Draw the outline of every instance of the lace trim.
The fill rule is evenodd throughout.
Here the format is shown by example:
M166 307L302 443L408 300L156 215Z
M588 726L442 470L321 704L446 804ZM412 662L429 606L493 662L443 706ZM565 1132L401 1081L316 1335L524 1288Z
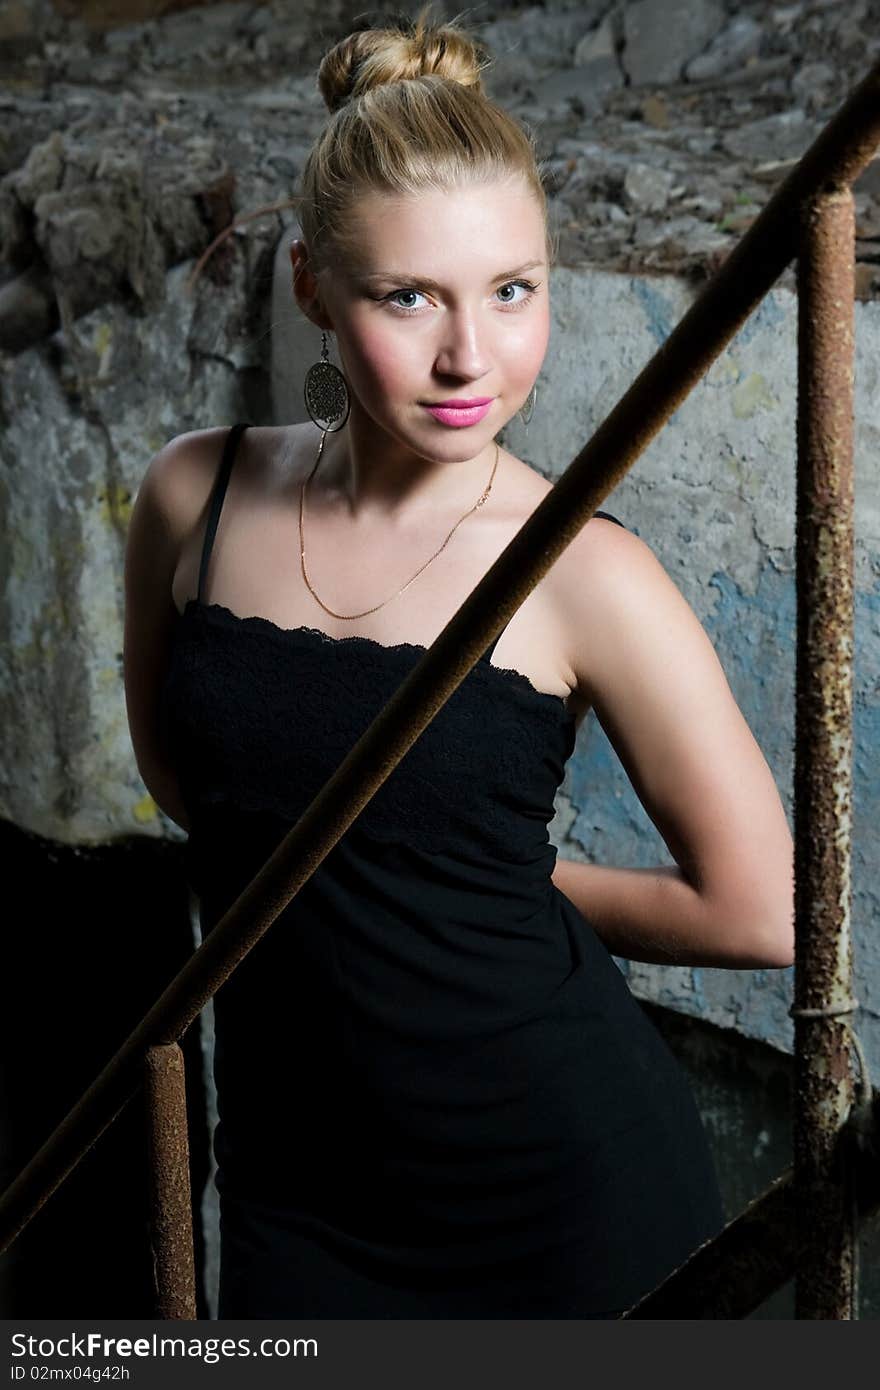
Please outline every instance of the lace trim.
M360 634L337 637L307 625L286 628L261 615L241 615L218 603L206 603L196 597L190 597L177 617L182 621L190 611L202 612L205 616L215 615L225 622L250 628L267 634L274 640L284 641L301 636L313 642L339 647L348 644L362 645L391 655L417 653L420 657L430 650L422 644L407 642L386 644ZM481 658L470 671L467 679L480 672L491 672L526 690L540 701L547 702L569 722L575 724L575 714L566 702L566 697L553 692L541 691L526 675L515 668L501 667Z
M393 693L414 657L426 649L410 642L391 647L358 635L337 640L315 628L283 629L263 617L242 618L227 609L188 602L186 627L179 629L163 692L163 722L193 824L214 803L270 815L294 825ZM576 739L576 726L561 697L537 690L522 673L508 673L483 661L475 665L348 828L373 840L455 855L487 854L513 864L533 859L546 842L556 794ZM234 627L239 640L225 640Z

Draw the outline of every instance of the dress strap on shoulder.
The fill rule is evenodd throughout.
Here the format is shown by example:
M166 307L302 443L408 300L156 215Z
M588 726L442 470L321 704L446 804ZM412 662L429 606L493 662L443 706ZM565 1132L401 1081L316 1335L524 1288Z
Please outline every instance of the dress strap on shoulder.
M197 591L198 601L201 602L203 589L212 547L226 490L238 444L244 432L249 426L249 422L238 422L231 427L227 435L216 479L212 490L209 514L203 543Z
M594 517L602 517L610 520L623 527L626 529L625 524L620 521L617 517L606 511L598 510L594 513Z

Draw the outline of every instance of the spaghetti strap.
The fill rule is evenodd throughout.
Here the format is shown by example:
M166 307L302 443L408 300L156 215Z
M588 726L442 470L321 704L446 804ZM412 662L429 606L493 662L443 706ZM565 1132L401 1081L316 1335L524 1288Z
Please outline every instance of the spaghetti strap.
M491 663L494 652L498 644L512 621L512 617L500 631L483 654L482 659L488 663ZM594 513L594 516L601 517L612 521L626 529L625 525L616 517L608 512L599 510Z
M212 492L209 514L203 543L197 591L197 600L200 604L211 551L231 470L238 444L244 432L249 426L249 422L240 422L233 425L228 432L216 480Z

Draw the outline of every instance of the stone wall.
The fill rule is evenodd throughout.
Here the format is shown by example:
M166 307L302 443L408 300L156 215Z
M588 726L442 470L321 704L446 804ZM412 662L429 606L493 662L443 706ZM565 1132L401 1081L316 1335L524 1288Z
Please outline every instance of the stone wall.
M129 509L150 455L176 433L225 422L301 420L301 375L319 340L292 312L288 274L273 287L273 258L295 224L289 211L252 218L213 255L191 295L187 285L197 258L231 218L288 198L326 113L314 86L314 63L362 7L342 0L220 4L102 28L42 0L17 0L0 11L0 632L6 657L0 676L0 815L19 831L72 854L139 838L159 849L181 837L148 796L133 761L122 694L122 562ZM706 0L556 3L480 5L473 18L496 60L486 85L536 131L559 245L551 342L529 431L512 421L503 442L549 476L558 476L659 345L787 172L880 51L880 5L863 0L770 5ZM705 625L791 814L794 669L795 296L790 269L605 505L653 547ZM859 1029L875 1077L880 1075L880 974L876 936L877 789L880 533L876 453L880 430L876 365L880 348L880 164L875 161L857 185L856 612L854 925ZM586 722L560 792L552 834L563 855L637 865L671 861L599 727ZM788 1054L792 972L676 969L621 962L634 992L648 1003Z

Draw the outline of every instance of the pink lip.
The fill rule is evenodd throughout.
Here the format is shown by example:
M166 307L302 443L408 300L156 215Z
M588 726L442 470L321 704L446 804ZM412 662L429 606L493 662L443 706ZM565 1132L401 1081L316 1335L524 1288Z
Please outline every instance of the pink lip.
M426 406L425 408L440 422L453 427L467 427L480 421L488 412L492 403L492 397L488 401L468 408L445 406Z
M435 407L444 407L460 409L480 406L488 403L494 398L488 397L483 398L470 398L450 399L441 402L425 403Z

